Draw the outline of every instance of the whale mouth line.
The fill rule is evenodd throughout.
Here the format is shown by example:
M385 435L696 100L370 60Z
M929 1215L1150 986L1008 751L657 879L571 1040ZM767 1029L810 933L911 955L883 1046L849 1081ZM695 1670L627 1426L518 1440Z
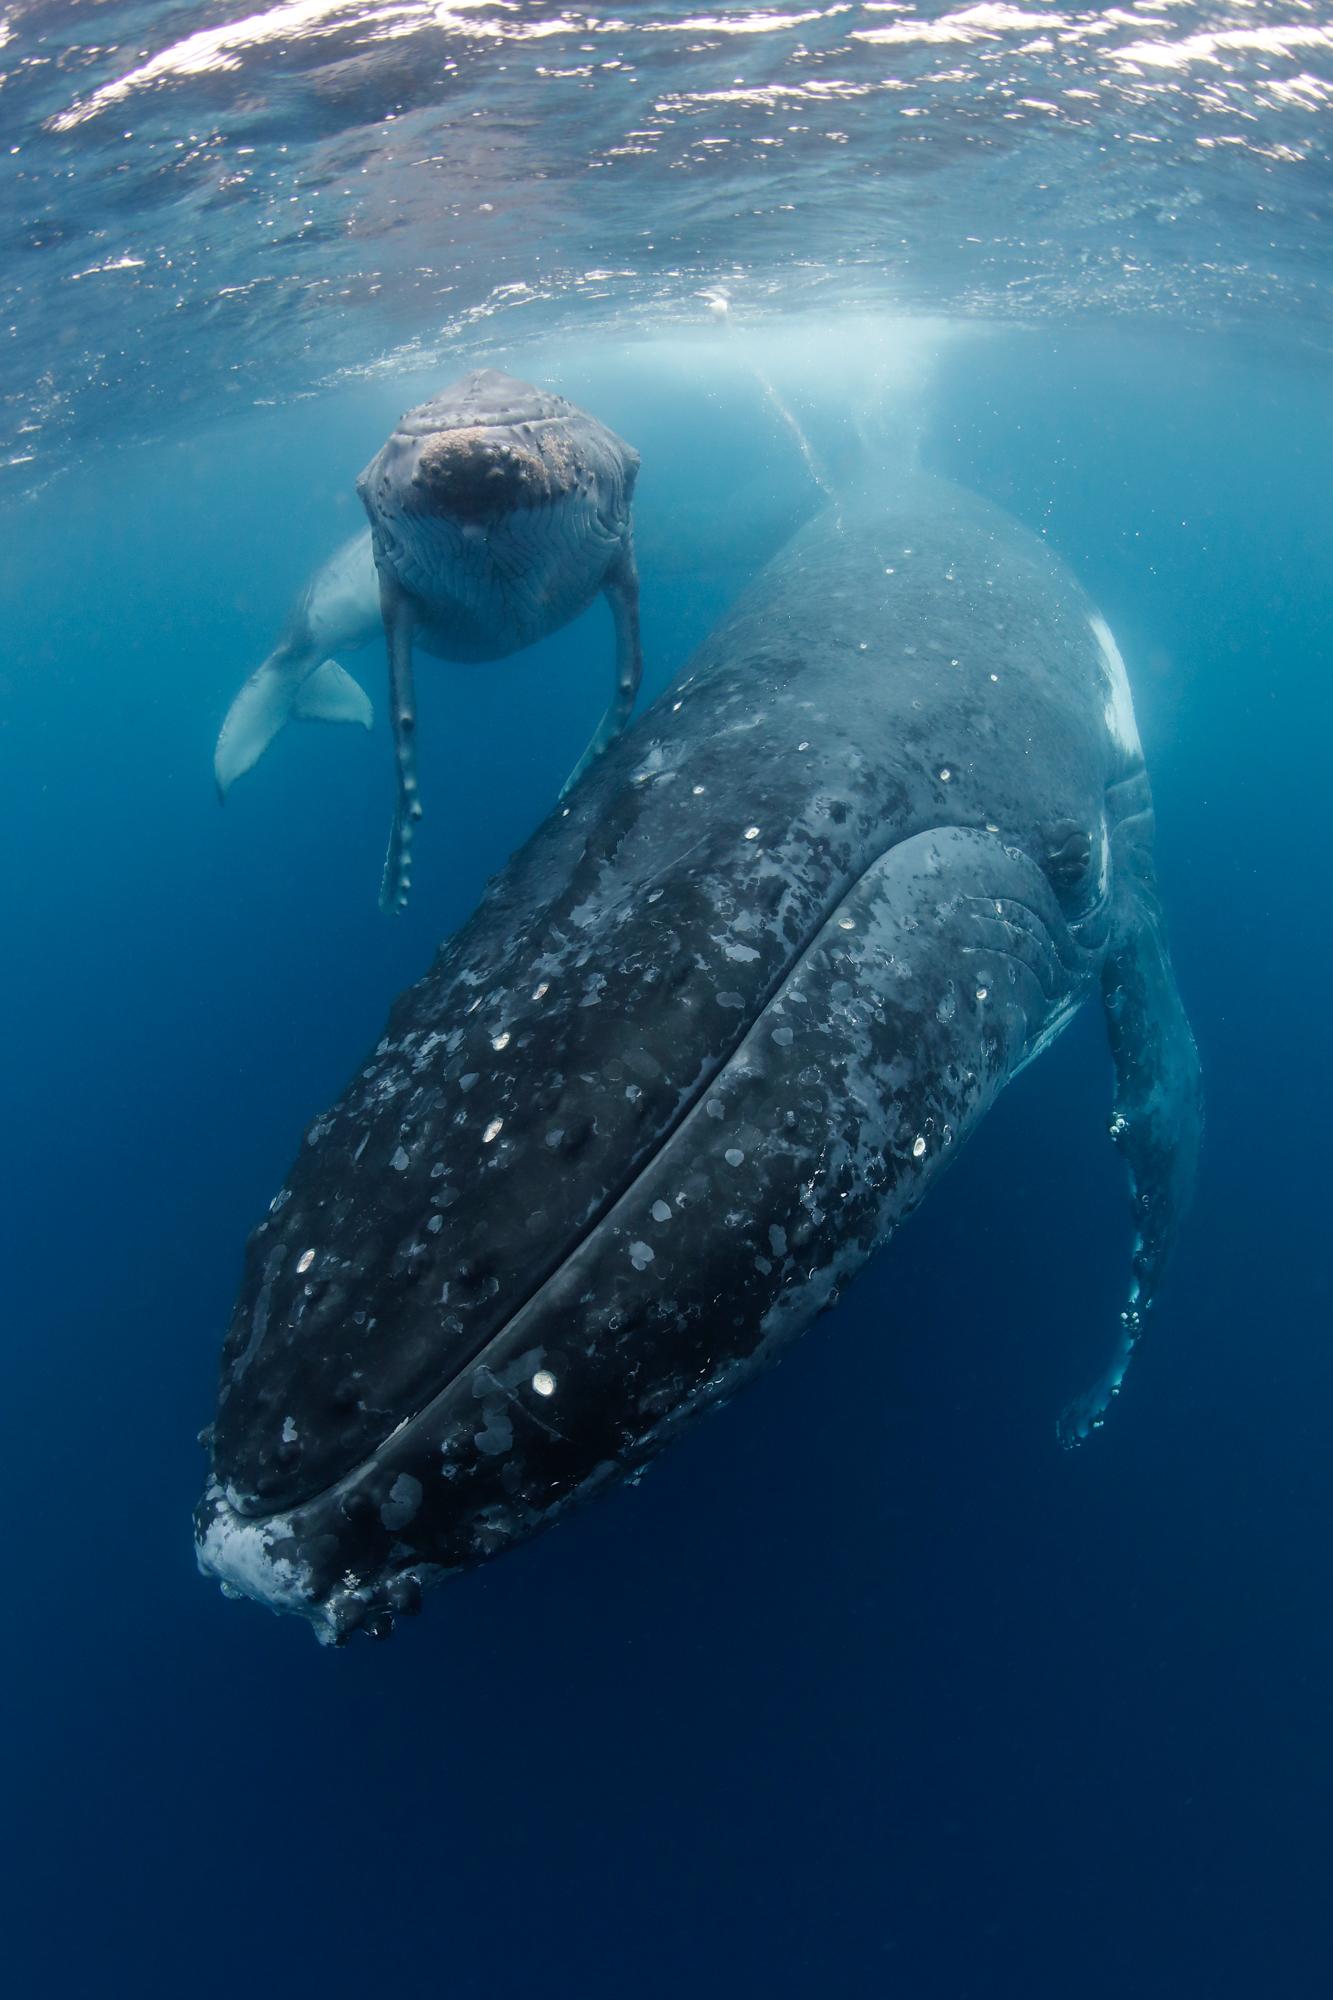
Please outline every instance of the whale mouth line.
M467 1371L475 1368L567 1266L661 1156L773 1002L798 971L840 905L889 854L906 843L944 831L982 831L948 823L914 828L878 849L855 874L842 882L820 907L801 940L713 1064L706 1064L649 1150L626 1177L611 1186L576 1235L532 1283L496 1328L487 1333L417 1407L394 1423L370 1450L323 1486L261 1512L237 1514L247 1525L258 1528L268 1521L291 1518L354 1486L397 1436L421 1422Z

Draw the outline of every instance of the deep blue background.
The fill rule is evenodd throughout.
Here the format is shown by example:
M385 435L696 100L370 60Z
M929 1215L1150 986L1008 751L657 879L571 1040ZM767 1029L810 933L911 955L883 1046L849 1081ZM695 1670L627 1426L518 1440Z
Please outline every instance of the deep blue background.
M550 1537L439 1593L390 1646L320 1652L298 1625L225 1602L194 1573L188 1521L240 1250L314 1111L337 1092L401 988L548 804L597 713L609 669L605 611L502 671L426 670L421 737L427 817L413 911L393 927L373 907L391 790L384 731L291 730L220 813L209 784L212 733L305 572L356 519L349 478L420 384L383 385L98 463L0 524L0 832L7 863L0 1017L4 1045L6 1792L14 1813L0 1956L9 1990L24 1994L578 1996L829 1992L942 2000L1008 1996L1311 1996L1327 1992L1331 1769L1329 1127L1330 402L1327 377L1232 349L1069 335L992 340L943 354L926 454L1048 533L1099 599L1129 660L1159 806L1160 862L1179 971L1205 1060L1210 1119L1199 1204L1157 1316L1107 1431L1073 1457L1056 1449L1054 1415L1100 1353L1122 1298L1128 1224L1106 1129L1110 1069L1092 1012L1009 1094L932 1204L790 1360L623 1491ZM740 376L570 356L559 380L642 447L640 535L652 685L663 683L810 498L789 431ZM382 708L380 661L352 658Z

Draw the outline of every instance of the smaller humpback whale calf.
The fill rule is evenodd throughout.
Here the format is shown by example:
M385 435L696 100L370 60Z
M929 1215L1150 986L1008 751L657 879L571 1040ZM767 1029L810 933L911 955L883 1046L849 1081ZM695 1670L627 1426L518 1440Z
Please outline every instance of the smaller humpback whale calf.
M1201 1125L1198 1060L1169 959L1152 855L1153 808L1124 665L1109 627L1047 546L997 510L940 481L912 476L850 499L805 526L766 568L675 683L519 851L427 974L395 1002L383 1036L336 1105L318 1118L255 1235L223 1354L209 1480L195 1518L199 1562L230 1590L306 1617L325 1640L386 1632L430 1584L517 1544L640 1465L802 1334L928 1194L1004 1088L1096 996L1108 1026L1116 1087L1110 1130L1129 1172L1134 1229L1129 1294L1099 1378L1067 1408L1059 1429L1070 1445L1098 1426L1120 1385L1191 1193ZM843 1366L872 1367L865 1343Z
M308 583L294 607L279 645L241 690L223 723L214 757L220 795L253 765L288 720L356 721L369 729L373 710L364 692L330 655L363 644L384 631L398 792L380 899L386 913L403 909L409 889L412 827L422 814L414 744L416 712L412 665L413 645L447 662L488 662L506 657L557 630L604 593L614 617L614 693L565 790L625 727L641 677L638 589L630 513L639 455L612 431L565 399L493 370L472 371L405 415L356 482L371 527L343 547Z
M611 606L615 629L615 683L611 701L566 790L622 730L631 712L641 673L637 573L632 542L631 503L639 465L638 454L602 424L567 401L494 370L475 371L406 414L356 483L371 525L388 654L391 714L397 770L397 802L381 892L382 909L401 910L408 896L412 826L421 813L414 747L416 712L412 670L413 645L448 660L487 661L507 656L562 627L602 592Z

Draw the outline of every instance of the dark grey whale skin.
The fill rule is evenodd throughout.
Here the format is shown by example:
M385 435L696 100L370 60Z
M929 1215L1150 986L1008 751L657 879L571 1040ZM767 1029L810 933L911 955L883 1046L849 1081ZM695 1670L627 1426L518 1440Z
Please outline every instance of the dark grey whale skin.
M1107 1003L1119 1091L1112 1128L1128 1158L1138 1230L1131 1297L1106 1376L1066 1417L1070 1439L1095 1426L1119 1382L1191 1188L1199 1133L1198 1062L1166 954L1151 865L1151 803L1131 716L1080 588L1043 545L996 510L940 482L920 478L870 490L808 525L775 558L677 681L514 857L423 979L395 1002L384 1037L337 1104L312 1125L287 1183L249 1243L244 1283L224 1348L210 1480L195 1520L201 1564L231 1588L310 1617L322 1639L386 1630L430 1582L506 1549L631 1469L805 1329L923 1197L1004 1085L1100 987Z

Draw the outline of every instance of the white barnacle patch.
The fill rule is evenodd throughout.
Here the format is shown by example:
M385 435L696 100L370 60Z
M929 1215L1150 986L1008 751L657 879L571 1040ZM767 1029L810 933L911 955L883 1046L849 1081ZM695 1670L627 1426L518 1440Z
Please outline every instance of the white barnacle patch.
M503 1051L508 1045L511 1038L509 1031L503 1031L492 1038L492 1047L497 1052Z
M705 787L703 784L697 784L692 787L692 795L696 797L704 795Z
M926 1151L926 1141L923 1135L917 1135L914 1140L912 1148L912 1154L915 1159L921 1159Z
M655 1254L652 1248L644 1241L634 1241L629 1246L629 1255L631 1263L636 1271L641 1271L654 1261Z
M275 1546L293 1543L292 1525L285 1515L255 1522L241 1517L215 1482L206 1496L213 1513L196 1540L196 1556L201 1572L214 1575L232 1593L244 1594L274 1608L311 1613L313 1600L309 1567L298 1559L273 1554Z
M303 1274L309 1270L314 1263L315 1253L314 1248L308 1248L300 1255L295 1267L297 1274Z
M1094 614L1089 623L1101 653L1107 686L1107 698L1104 713L1108 731L1122 751L1135 758L1141 756L1141 747L1125 663L1109 627L1100 614Z
M418 1510L423 1494L422 1483L410 1474L401 1472L393 1482L388 1497L379 1510L381 1522L388 1530L398 1530L408 1525Z
M988 989L985 985L977 987L975 996L978 1002L984 1002L988 997Z
M486 1145L493 1143L503 1129L503 1120L495 1117L486 1127L482 1136L482 1143Z
M536 1394L544 1398L548 1398L554 1394L556 1387L556 1378L549 1370L539 1369L533 1376L531 1380L531 1387Z
M952 774L951 768L946 766L941 768L939 772L940 781L948 783L951 780Z
M759 838L760 832L760 828L756 825L751 825L746 828L744 832L744 838L748 841L753 841Z
M549 981L541 981L533 991L531 996L534 1001L539 1001L544 998L549 990Z
M843 917L838 920L839 928L846 932L849 932L855 929L855 921L847 917Z

